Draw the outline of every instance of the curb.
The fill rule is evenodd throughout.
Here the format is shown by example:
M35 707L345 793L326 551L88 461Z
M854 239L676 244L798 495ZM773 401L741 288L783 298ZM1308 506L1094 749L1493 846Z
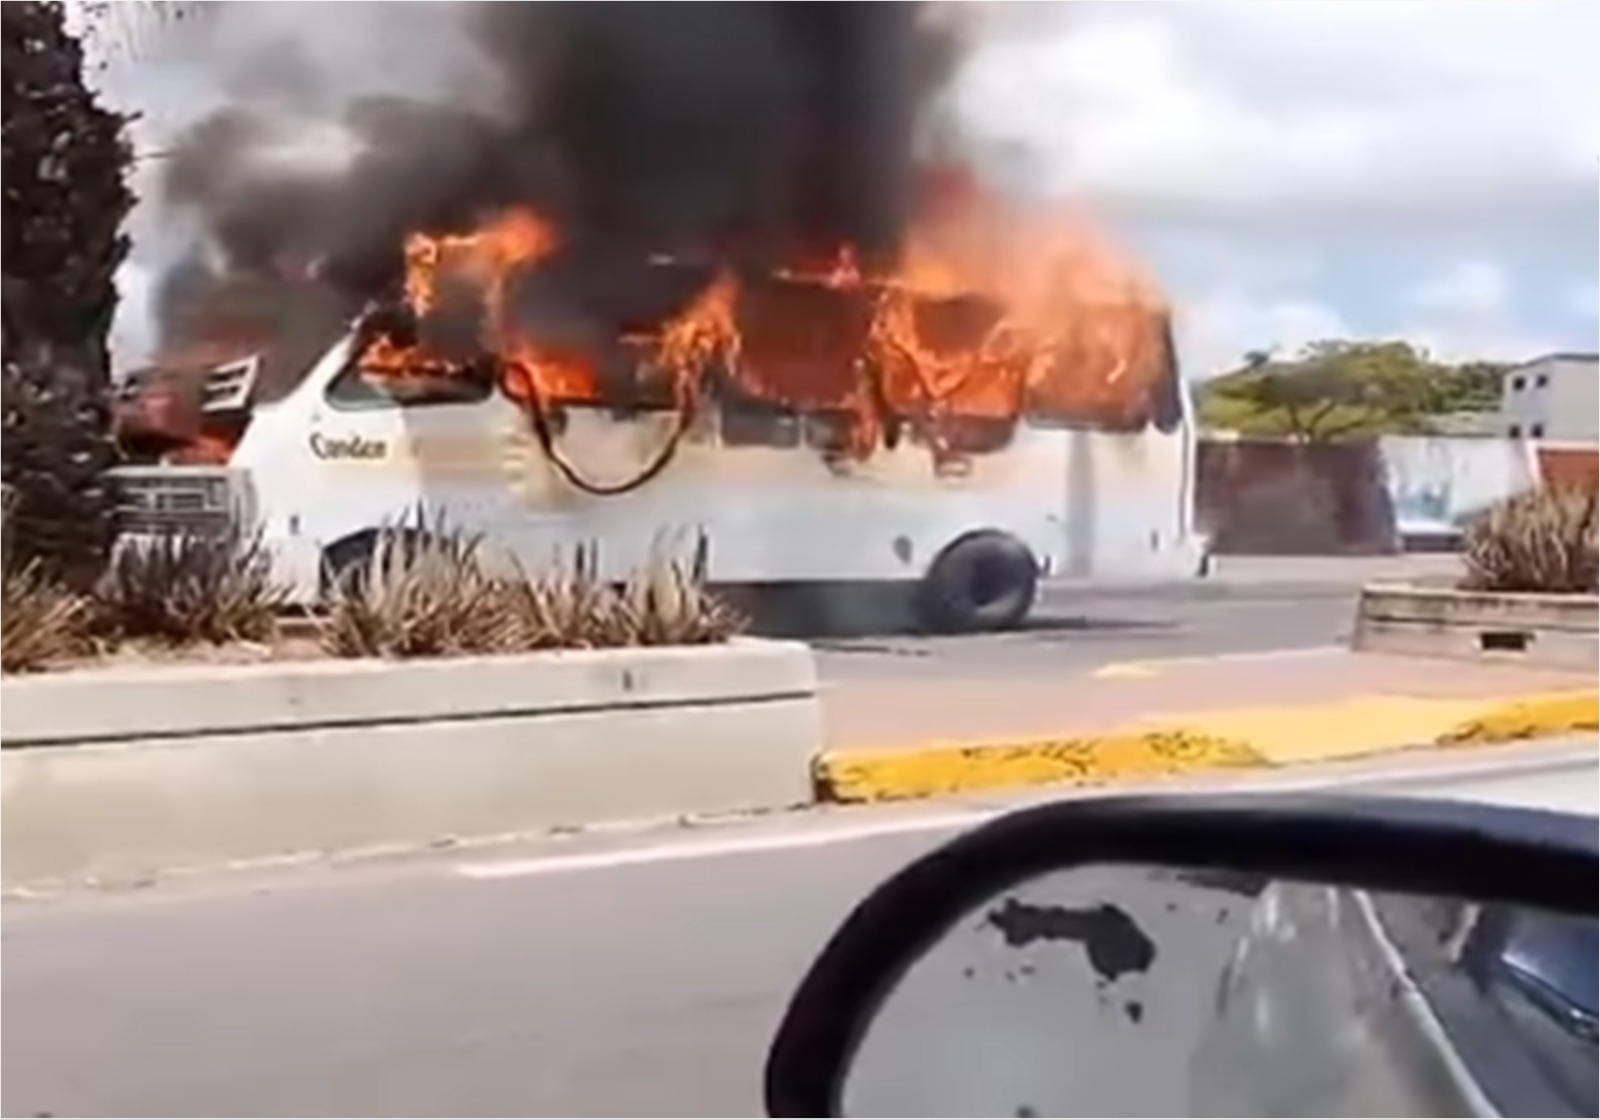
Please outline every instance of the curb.
M1272 768L1408 750L1496 744L1600 729L1600 691L1589 689L1482 700L1477 711L1463 718L1459 702L1441 704L1436 730L1386 738L1381 725L1351 726L1349 744L1337 750L1298 753L1286 763L1272 742L1217 729L1235 721L1233 712L1212 712L1168 724L1128 727L1055 738L1007 739L929 743L907 747L824 750L813 763L812 776L817 802L844 804L876 803L1052 785L1083 786L1222 770ZM1348 719L1349 709L1342 705L1314 705L1285 710L1276 721L1272 738L1324 731L1330 719Z
M1600 705L1600 695L1594 692L1575 692L1535 697L1501 706L1479 718L1457 726L1439 737L1436 744L1442 746L1508 743L1564 733L1596 730L1600 725L1596 710Z

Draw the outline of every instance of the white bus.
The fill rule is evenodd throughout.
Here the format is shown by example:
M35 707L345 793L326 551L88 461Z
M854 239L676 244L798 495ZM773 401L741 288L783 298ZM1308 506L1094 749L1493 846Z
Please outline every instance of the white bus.
M534 424L527 409L483 377L383 380L364 375L357 331L340 338L281 399L249 404L257 360L231 363L212 372L207 406L247 416L224 466L131 468L123 473L129 507L142 524L242 514L259 524L281 577L304 603L318 598L334 574L364 560L379 528L425 514L471 532L530 569L591 545L604 577L621 578L675 532L700 541L710 583L760 587L866 583L911 586L922 626L942 632L1008 628L1024 621L1041 578L1171 579L1197 575L1202 555L1193 520L1194 436L1190 401L1174 366L1167 334L1144 422L1126 430L1044 416L1035 408L969 425L966 447L937 452L913 425L890 420L866 454L842 450L839 415L724 392L710 393L686 421L672 406L654 410L557 403Z

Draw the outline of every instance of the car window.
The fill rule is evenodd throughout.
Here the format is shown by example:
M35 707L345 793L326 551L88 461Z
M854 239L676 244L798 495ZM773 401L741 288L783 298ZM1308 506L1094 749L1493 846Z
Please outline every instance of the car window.
M1577 1116L1600 1114L1596 1077L1595 1007L1600 990L1600 930L1594 920L1506 908L1424 903L1385 896L1377 902L1383 924L1461 1061L1502 1115Z
M487 369L476 365L456 367L449 371L408 373L404 375L374 374L363 370L359 361L352 361L328 386L326 397L329 403L340 408L420 407L445 404L473 404L486 400L494 390L493 380Z
M1511 917L1503 943L1493 960L1505 978L1536 990L1535 996L1557 1001L1561 1017L1575 1023L1594 1020L1600 1000L1600 930L1593 921L1550 915L1517 912Z

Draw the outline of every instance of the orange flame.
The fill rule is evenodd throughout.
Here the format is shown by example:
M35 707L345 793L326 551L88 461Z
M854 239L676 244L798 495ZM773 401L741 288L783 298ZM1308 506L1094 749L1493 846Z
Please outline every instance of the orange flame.
M950 432L964 423L1012 425L1026 412L1057 419L1135 426L1147 421L1155 381L1170 374L1164 302L1149 279L1072 212L1028 212L995 204L965 186L955 191L946 186L915 227L894 275L868 277L848 249L826 267L780 270L752 288L723 273L681 314L636 344L641 374L665 378L679 407L688 408L708 370L720 367L756 399L831 417L844 426L836 452L860 457L872 454L891 420L909 422L937 457L953 450ZM412 235L406 246L405 300L420 317L435 313L464 285L481 304L484 348L499 360L507 393L598 404L609 394L588 358L560 352L517 327L506 313L507 283L521 269L534 267L558 246L557 231L535 211L516 208L466 235ZM437 375L447 365L423 349L378 337L361 358L368 376Z
M659 337L657 361L672 373L678 390L680 405L686 404L696 376L720 358L730 364L737 362L740 339L735 319L738 286L731 276L723 274L682 314L667 324Z

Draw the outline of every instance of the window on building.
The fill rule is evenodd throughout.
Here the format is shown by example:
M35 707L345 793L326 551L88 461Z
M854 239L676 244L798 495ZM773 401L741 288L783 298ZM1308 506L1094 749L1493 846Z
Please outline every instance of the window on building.
M1535 386L1539 388L1547 387L1549 383L1549 375L1541 373L1535 379Z
M1521 429L1519 424L1510 424L1508 430L1508 435L1512 438L1518 438L1521 434Z
M1517 392L1523 391L1526 387L1526 378L1520 375L1513 378L1511 383L1512 391Z
M1535 423L1530 425L1529 430L1530 437L1535 438L1541 438L1544 434L1544 425L1541 423Z

